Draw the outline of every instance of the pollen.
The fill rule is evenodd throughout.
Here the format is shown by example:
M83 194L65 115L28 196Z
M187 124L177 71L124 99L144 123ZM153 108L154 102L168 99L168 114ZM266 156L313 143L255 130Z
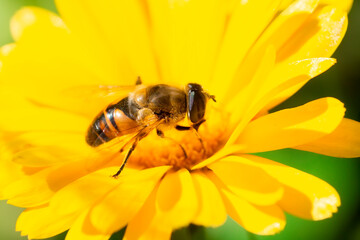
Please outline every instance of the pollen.
M189 169L198 163L214 154L225 145L228 134L227 124L224 124L226 114L218 114L212 114L207 118L206 122L202 124L197 132L194 130L179 131L173 128L164 132L165 137L159 137L154 131L146 137L140 141L129 161L129 165L136 165L142 168L147 168L166 165L172 165L175 169L184 168Z

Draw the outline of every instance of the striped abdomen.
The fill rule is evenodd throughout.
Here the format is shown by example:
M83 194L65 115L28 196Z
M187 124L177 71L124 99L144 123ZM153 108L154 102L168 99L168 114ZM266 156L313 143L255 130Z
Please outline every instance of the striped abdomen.
M90 126L87 133L86 141L90 146L94 147L98 146L115 138L139 131L142 127L138 125L138 124L135 120L130 117L128 106L128 98L124 98L124 99L117 103L109 106L102 112L98 115Z

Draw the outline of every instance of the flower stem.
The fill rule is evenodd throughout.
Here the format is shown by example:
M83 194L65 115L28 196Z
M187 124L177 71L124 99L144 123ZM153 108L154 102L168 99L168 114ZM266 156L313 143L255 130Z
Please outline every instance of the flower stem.
M188 227L180 229L174 232L173 233L171 239L174 240L206 240L205 229L204 227L192 224L191 223Z
M256 235L252 233L248 232L247 231L248 239L249 240L257 240Z

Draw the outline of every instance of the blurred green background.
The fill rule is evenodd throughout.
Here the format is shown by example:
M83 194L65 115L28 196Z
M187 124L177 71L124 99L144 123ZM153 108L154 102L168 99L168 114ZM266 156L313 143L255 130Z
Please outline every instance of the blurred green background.
M333 218L317 222L300 219L287 215L287 225L284 231L274 236L262 237L249 234L238 225L230 219L222 227L214 229L188 228L176 231L173 235L173 239L241 240L288 240L319 239L336 240L340 239L360 240L360 205L360 168L359 159L340 159L292 150L282 150L261 155L297 168L314 175L326 181L336 188L341 197L342 205ZM346 116L353 119L360 120L360 4L356 0L349 16L349 27L345 38L333 57L338 58L338 63L328 71L310 82L298 93L277 108L293 107L321 97L332 96L342 100L347 108ZM40 6L56 12L55 6L52 0L0 0L0 45L12 42L9 30L9 21L14 12L23 6ZM15 232L15 220L22 210L6 204L5 201L0 201L0 240L13 240L28 239ZM120 239L122 232L112 236L112 239ZM51 239L64 239L64 234Z

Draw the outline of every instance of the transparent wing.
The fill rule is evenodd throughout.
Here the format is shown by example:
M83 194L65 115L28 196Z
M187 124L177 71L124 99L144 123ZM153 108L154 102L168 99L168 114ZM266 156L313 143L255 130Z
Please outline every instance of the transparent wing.
M135 90L137 86L135 85L124 86L114 85L86 85L82 86L77 86L62 90L62 94L66 97L76 98L85 100L94 99L107 99L108 102L109 100L110 99L120 99L128 95L129 93L130 92Z
M76 86L69 88L63 90L62 92L64 96L66 96L76 98L81 98L86 99L90 97L93 98L108 98L106 97L118 98L126 96L129 92L133 91L139 86L143 84L141 79L139 75L134 85L88 85Z
M82 86L76 86L69 88L61 90L61 97L62 101L61 106L65 110L84 115L91 118L96 116L103 109L110 104L120 100L126 97L131 92L135 90L139 86L133 85L124 86L114 85L84 85Z

